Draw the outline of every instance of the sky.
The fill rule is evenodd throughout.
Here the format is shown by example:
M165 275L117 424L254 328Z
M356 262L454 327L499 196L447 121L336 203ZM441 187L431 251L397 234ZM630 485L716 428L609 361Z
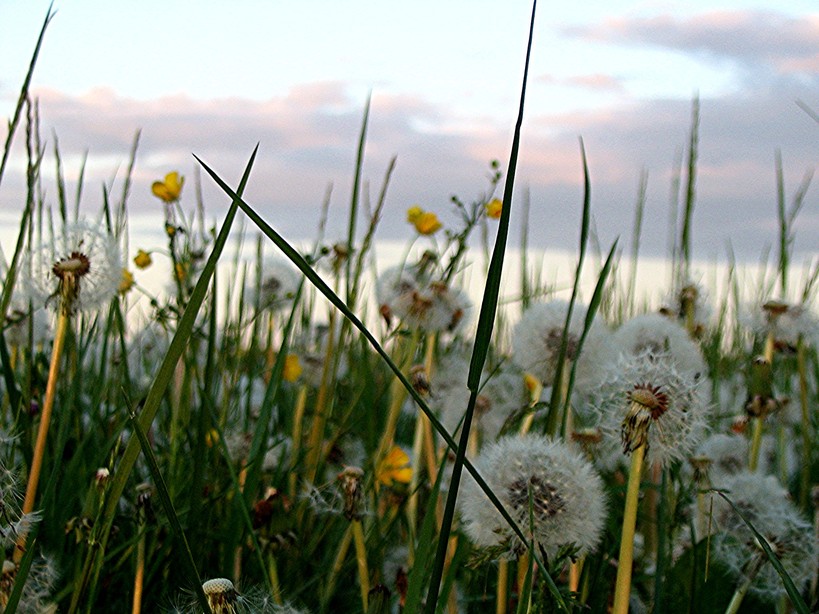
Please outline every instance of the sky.
M103 183L119 190L135 133L141 131L129 205L135 227L161 227L161 208L150 192L151 182L176 169L188 178L182 201L193 205L194 153L235 185L254 146L261 146L246 197L285 238L302 241L315 236L323 200L330 189L330 235L344 236L359 132L368 96L371 100L363 173L370 202L377 199L391 158L396 158L377 239L398 242L412 235L404 214L414 204L435 212L451 227L457 223L449 200L453 193L468 203L486 194L490 160L497 158L506 169L518 105L531 3L520 1L418 0L410 3L356 0L342 2L182 1L103 2L99 0L55 0L56 14L48 28L30 90L39 103L41 133L47 149L43 172L47 202L56 202L53 145L57 139L70 194L87 151L82 210L91 215L100 207ZM819 114L819 11L814 0L697 2L624 2L540 3L537 15L513 207L515 236L524 194L530 200L529 242L544 248L575 249L578 239L583 195L580 137L589 161L594 229L605 252L617 236L625 250L630 241L641 173L648 173L641 249L648 257L668 254L673 178L689 136L693 98L700 103L699 150L693 241L695 258L724 261L730 249L738 259L755 261L777 241L775 158L781 152L787 203L819 161L819 124L799 103ZM49 1L0 0L0 115L11 116ZM819 186L811 185L795 224L794 251L799 262L819 256ZM22 130L0 188L0 221L16 221L25 192ZM209 179L202 179L207 214L220 218L229 203Z

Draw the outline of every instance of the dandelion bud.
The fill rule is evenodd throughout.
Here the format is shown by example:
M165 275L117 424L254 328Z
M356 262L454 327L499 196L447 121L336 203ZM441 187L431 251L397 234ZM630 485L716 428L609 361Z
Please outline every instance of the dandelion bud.
M338 479L342 492L344 503L344 515L349 521L360 520L362 516L362 509L363 493L362 484L363 472L359 467L344 467L342 472L338 474Z
M98 489L103 490L108 481L110 474L109 468L98 468L95 474L94 480Z
M421 396L427 396L430 392L430 382L425 369L424 365L414 365L410 371L410 380L414 390Z

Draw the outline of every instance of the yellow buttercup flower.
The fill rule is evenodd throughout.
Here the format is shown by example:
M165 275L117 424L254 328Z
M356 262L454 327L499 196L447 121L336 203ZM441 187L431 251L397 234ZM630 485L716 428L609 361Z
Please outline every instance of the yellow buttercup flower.
M295 382L301 374L303 370L298 356L294 354L288 354L286 357L283 372L283 379L288 382Z
M442 225L435 213L431 212L423 212L413 223L418 233L422 235L432 235L442 227Z
M419 206L416 205L411 207L407 210L407 222L414 224L418 218L424 214L423 209Z
M409 484L412 476L412 469L409 465L410 459L404 450L397 446L393 446L386 456L379 465L376 472L376 478L378 482L386 486L390 486L396 483L405 484Z
M485 204L485 210L487 216L493 219L499 219L501 215L502 209L502 202L499 198L495 198Z
M166 203L171 203L177 201L180 197L184 181L184 177L180 176L178 172L174 171L167 174L163 181L155 181L152 185L152 193Z
M140 249L137 253L133 260L137 268L141 269L145 269L149 267L152 263L152 259L150 254Z
M118 290L119 293L125 295L134 286L135 280L133 274L127 269L122 269L122 275Z

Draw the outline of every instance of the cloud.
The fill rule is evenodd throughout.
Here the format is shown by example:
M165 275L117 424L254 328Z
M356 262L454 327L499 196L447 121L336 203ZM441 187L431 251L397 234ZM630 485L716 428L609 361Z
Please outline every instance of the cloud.
M364 103L336 81L295 87L285 95L260 102L235 98L200 100L179 96L143 101L126 98L104 89L76 97L49 90L38 91L44 139L57 134L69 193L73 195L83 152L88 151L83 206L93 213L102 201L101 183L112 185L112 195L120 193L127 158L136 130L142 131L129 200L131 215L159 218L159 204L150 193L150 183L177 168L189 178L182 201L193 206L194 152L230 183L236 183L255 144L262 144L247 191L247 200L286 237L298 240L314 237L327 187L332 185L328 240L344 236ZM531 199L530 244L569 249L576 248L582 199L582 169L578 137L583 137L592 180L592 209L603 248L620 235L623 248L630 238L639 174L645 167L649 176L642 248L646 254L661 255L668 251L669 192L690 132L691 103L678 100L635 101L589 111L549 114L529 110L524 122L516 187L516 203L527 188ZM782 149L787 192L792 195L804 173L814 168L819 142L816 123L793 102L800 98L817 108L807 89L790 80L777 87L702 101L694 226L695 253L707 258L723 257L729 240L740 258L756 259L765 246L776 243L774 151ZM410 237L404 210L416 203L439 213L450 226L457 221L448 199L454 193L467 202L480 197L488 187L489 161L497 157L505 169L513 128L480 118L464 119L419 97L375 93L372 99L363 170L365 193L372 202L378 197L391 158L397 157L377 237L390 240ZM25 191L22 143L18 141L13 160L0 187L0 211L18 211ZM804 254L819 252L816 233L798 231L802 227L816 229L817 218L808 205L798 222L796 250ZM220 217L228 202L207 177L202 182L208 217ZM47 204L55 205L54 165L50 149L43 168Z
M729 60L745 64L766 64L779 74L802 73L816 79L819 69L819 14L797 18L770 11L711 11L683 19L665 15L643 18L611 18L598 24L566 27L563 34L597 41L655 46L690 53L700 54L718 60Z
M617 92L621 92L624 90L622 81L614 76L601 73L590 74L571 76L562 78L549 74L538 76L538 80L544 83L561 85L594 91Z

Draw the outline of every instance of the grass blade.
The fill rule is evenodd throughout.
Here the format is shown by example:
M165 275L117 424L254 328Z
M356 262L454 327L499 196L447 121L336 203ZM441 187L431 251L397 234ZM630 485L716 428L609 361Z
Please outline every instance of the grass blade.
M426 613L433 614L436 608L458 493L470 431L480 384L480 379L491 339L498 306L501 279L510 222L511 206L520 140L536 10L536 0L532 6L519 106L506 178L501 215L495 244L488 271L485 289L480 311L467 382L470 396L462 428L440 530L435 562L431 576L426 605Z
M237 196L233 201L211 252L178 325L177 331L164 358L146 398L139 420L143 430L148 430L158 410L166 389L172 378L177 363L182 355L192 331L200 308L204 300L219 258L226 243L238 208ZM102 559L119 502L126 485L128 478L140 452L140 443L133 438L128 444L112 481L111 488L101 520L96 531L100 547L91 552L86 562L86 573L90 571L90 566ZM238 189L239 193L243 192L258 149L257 145L248 163ZM77 590L81 591L86 587L80 586Z

